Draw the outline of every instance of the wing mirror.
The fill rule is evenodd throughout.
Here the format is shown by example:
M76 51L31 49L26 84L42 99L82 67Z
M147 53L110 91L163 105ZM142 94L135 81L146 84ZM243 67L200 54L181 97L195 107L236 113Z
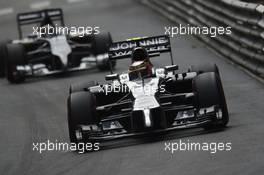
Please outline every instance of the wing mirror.
M179 66L177 65L168 65L170 66L165 66L165 71L167 72L171 72L177 70L178 70Z
M119 79L119 75L117 74L109 74L111 75L106 75L105 80L108 81L118 80Z

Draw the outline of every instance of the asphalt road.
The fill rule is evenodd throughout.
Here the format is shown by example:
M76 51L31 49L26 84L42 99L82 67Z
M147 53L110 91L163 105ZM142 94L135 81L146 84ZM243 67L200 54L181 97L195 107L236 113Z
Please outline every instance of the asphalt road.
M184 70L191 64L214 62L219 66L225 91L230 114L230 122L226 130L219 132L204 133L197 129L187 133L176 133L171 137L164 139L158 139L152 142L134 144L123 144L119 148L119 142L115 143L115 148L84 154L79 154L71 152L53 151L45 152L41 154L33 150L32 143L49 141L68 142L68 138L66 114L66 100L70 84L84 80L96 80L103 81L106 73L93 70L81 73L75 73L68 77L43 78L28 81L24 84L16 85L11 85L4 79L0 79L0 174L7 175L47 175L108 174L116 175L121 174L142 174L146 175L161 174L179 174L183 175L198 174L208 175L239 174L263 174L264 150L264 86L210 51L203 44L188 36L179 36L172 39L173 54L175 62ZM111 32L115 41L131 37L164 34L164 27L172 24L151 10L132 0L87 0L82 2L68 3L61 1L51 2L51 6L55 7L62 6L64 10L66 23L70 25L100 26L100 28ZM180 138L184 142L232 142L232 150L218 152L214 154L204 151L178 151L173 154L164 151L164 142L179 142ZM24 11L29 10L28 6L30 2L12 1L1 2L3 7L15 6L13 13L0 16L0 37L16 38L17 34L14 14L20 9ZM116 72L127 70L128 61L120 61L117 66ZM156 66L164 64L166 59L161 58L153 60Z

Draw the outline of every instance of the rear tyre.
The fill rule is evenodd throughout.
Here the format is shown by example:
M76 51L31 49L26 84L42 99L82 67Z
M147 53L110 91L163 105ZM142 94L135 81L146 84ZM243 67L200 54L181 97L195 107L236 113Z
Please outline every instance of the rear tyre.
M70 86L70 91L69 89L70 94L72 93L85 91L85 89L90 87L98 85L97 84L97 82L93 81L90 81L86 82L81 82L77 84L74 84Z
M21 74L17 69L17 66L25 66L26 62L26 56L24 46L21 44L7 44L6 48L7 48L6 67L6 74L7 80L11 83L20 83L24 81L25 81L25 75Z
M0 44L0 78L5 76L5 68L6 52L6 45L11 41L7 40L3 40L5 41L1 41Z
M88 92L77 92L70 94L70 95L68 99L68 125L70 141L72 143L76 143L76 144L80 142L76 135L76 130L80 129L79 128L79 125L93 125L98 123L96 117L96 99L94 95L92 93Z
M229 120L229 116L227 106L223 89L220 78L217 74L213 72L208 72L210 73L205 73L201 74L194 78L193 83L193 87L194 91L196 94L196 102L198 109L203 108L209 107L211 106L218 105L222 111L222 119L218 119L218 120L213 122L209 125L204 127L206 129L217 129L224 128L227 124Z

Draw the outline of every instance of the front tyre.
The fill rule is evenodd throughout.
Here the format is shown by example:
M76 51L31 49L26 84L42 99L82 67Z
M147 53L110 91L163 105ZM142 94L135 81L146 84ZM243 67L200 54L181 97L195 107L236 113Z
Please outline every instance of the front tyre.
M101 55L109 52L108 51L108 50L112 43L113 43L111 35L109 32L101 32L98 34L94 34L93 36L92 47L94 55Z
M72 143L79 143L80 141L77 137L76 132L78 129L79 125L94 125L98 123L96 117L96 99L94 95L92 93L88 92L77 92L70 94L70 95L68 99L68 125L70 141Z
M218 76L220 75L219 70L216 64L208 63L204 64L196 65L191 65L190 70L189 68L190 72L196 72L198 74L213 72L217 74Z
M6 45L11 42L8 40L3 40L5 41L1 41L0 44L0 77L4 77L5 75L5 68L6 52Z
M7 52L6 63L6 76L7 80L11 83L20 83L24 81L25 81L25 75L17 70L17 66L25 66L26 62L26 58L25 49L23 45L21 44L7 44L6 48Z
M92 47L94 55L97 57L97 68L102 71L110 70L112 66L112 69L114 69L116 65L116 61L111 61L111 67L110 65L110 61L107 53L108 53L109 48L112 44L113 43L111 35L109 32L100 32L99 34L95 34L93 37L93 41L92 43L93 47Z
M194 78L193 83L193 88L196 95L196 100L197 108L199 109L214 106L219 106L219 107L222 111L222 118L220 119L216 119L218 120L211 123L211 124L205 127L205 129L213 129L211 128L217 129L224 128L227 124L229 121L229 116L225 97L222 85L220 78L217 74L213 72L208 72L210 73L205 73L201 74Z

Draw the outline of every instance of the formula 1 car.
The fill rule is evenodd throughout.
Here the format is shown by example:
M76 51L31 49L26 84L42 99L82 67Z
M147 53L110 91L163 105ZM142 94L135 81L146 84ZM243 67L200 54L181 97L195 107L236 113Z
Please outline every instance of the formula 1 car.
M27 77L38 76L43 76L71 71L84 70L96 66L101 70L109 70L108 56L107 51L112 42L112 39L110 34L106 32L100 32L97 28L97 32L91 30L90 34L84 34L77 31L73 34L69 32L68 28L64 24L63 13L62 9L48 9L39 11L17 14L17 20L20 40L6 41L0 43L0 75L3 76L6 71L6 78L12 83L16 83L23 82ZM31 33L33 28L38 30L36 33L35 29L33 34L30 35L23 39L22 26L31 26ZM111 63L115 66L115 61ZM47 32L43 33L43 29ZM57 33L53 31L60 31Z
M75 143L86 142L104 141L124 137L142 135L152 133L158 133L187 128L198 127L202 127L205 129L221 129L225 127L229 120L229 116L226 102L218 68L215 64L211 64L198 66L191 66L187 71L180 73L177 66L173 62L169 36L161 36L140 38L119 42L113 43L109 50L109 59L114 60L130 57L132 61L128 71L121 74L116 74L112 73L106 76L108 83L102 84L95 82L83 82L75 85L71 85L68 100L68 124L70 141ZM171 65L160 68L154 68L149 58L168 52L166 53L170 53L171 61Z

